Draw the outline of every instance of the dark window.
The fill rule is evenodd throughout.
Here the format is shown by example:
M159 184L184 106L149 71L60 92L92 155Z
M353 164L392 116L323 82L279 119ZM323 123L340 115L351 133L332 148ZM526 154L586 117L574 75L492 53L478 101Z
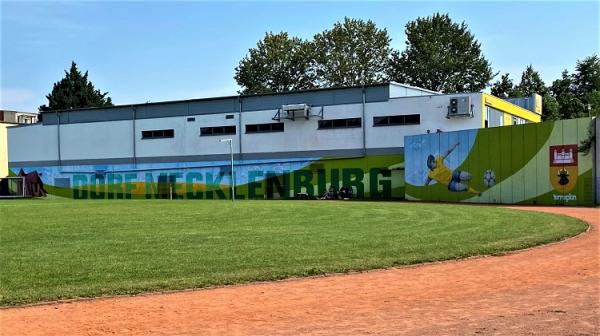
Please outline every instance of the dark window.
M169 138L173 138L174 136L174 130L172 129L167 129L163 130L150 130L142 131L142 139L150 139Z
M284 123L268 123L264 124L252 124L246 125L246 133L259 133L280 132L284 132Z
M202 127L200 130L200 135L202 136L206 136L227 135L232 135L236 134L236 126L218 126L214 127Z
M195 117L188 117L187 120L188 122L192 122L195 121Z
M410 115L404 115L405 119L404 121L406 125L416 125L420 124L420 115L418 114L412 114Z
M374 117L373 120L373 126L383 126L388 125L389 119L388 117Z
M345 119L322 120L318 120L318 129L329 129L350 128L360 128L362 122L361 118L347 118Z
M373 127L386 126L410 125L416 125L420 124L420 114L411 114L409 115L405 115L383 116L373 117Z
M318 123L318 128L321 129L325 129L332 128L333 123L332 120L319 120Z
M398 115L394 116L390 116L386 118L388 118L388 125L401 125L405 124L404 121L404 116L402 115Z
M258 125L246 125L246 133L257 133L258 131Z
M228 114L227 116L226 114L226 119L234 119L234 115L232 114Z

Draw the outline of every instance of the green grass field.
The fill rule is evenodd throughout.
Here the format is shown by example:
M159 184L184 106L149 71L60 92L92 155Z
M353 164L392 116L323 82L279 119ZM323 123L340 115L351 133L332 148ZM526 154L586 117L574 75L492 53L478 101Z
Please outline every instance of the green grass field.
M586 229L585 223L567 217L479 206L385 202L279 201L240 201L234 205L227 201L135 201L20 200L0 202L0 306L14 305L68 298L87 297L213 286L355 270L362 270L499 253L563 239Z

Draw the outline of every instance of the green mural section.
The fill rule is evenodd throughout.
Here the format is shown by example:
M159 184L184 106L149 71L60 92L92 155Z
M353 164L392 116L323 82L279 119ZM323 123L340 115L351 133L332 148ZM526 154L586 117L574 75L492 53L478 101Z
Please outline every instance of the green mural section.
M254 163L236 162L235 172L236 178L236 199L272 199L311 198L321 197L328 191L338 192L342 187L352 190L352 198L389 199L400 199L404 197L404 154L394 154L344 158L323 158L302 163ZM79 199L229 199L231 195L229 165L206 168L180 168L174 163L173 168L169 169L169 164L159 170L140 170L133 172L120 172L116 169L109 169L100 173L65 173L71 167L62 167L58 170L54 167L30 167L24 171L39 171L44 178L45 188L50 195ZM68 181L68 187L60 186L52 182L57 180ZM98 170L98 166L90 167L90 171Z
M457 136L436 134L406 137L405 142L406 168L406 198L410 200L453 202L519 204L570 205L590 205L594 203L592 170L593 158L592 153L579 153L578 145L587 138L587 131L591 121L587 118L454 132ZM437 167L432 168L425 163L423 152L428 153L434 157L443 157L442 164L452 171L452 180L434 181L430 184L422 183ZM444 156L454 145L463 147L463 153L453 149L445 158ZM453 137L461 141L452 141Z
M355 158L338 158L322 159L308 165L301 169L282 174L276 174L258 170L249 173L249 183L236 187L236 197L242 199L284 199L293 198L304 194L310 197L322 197L328 190L338 191L343 187L352 188L354 198L387 199L400 199L404 197L403 154L396 155L374 156Z

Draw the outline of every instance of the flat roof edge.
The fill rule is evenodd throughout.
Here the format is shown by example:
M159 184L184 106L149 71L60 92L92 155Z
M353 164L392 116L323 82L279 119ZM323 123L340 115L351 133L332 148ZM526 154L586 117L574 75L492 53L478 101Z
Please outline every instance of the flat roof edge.
M166 104L173 103L184 103L208 101L215 101L231 99L240 99L254 97L272 96L296 94L311 92L328 91L333 90L354 89L361 88L382 87L391 85L392 82L383 82L385 83L380 83L364 85L346 86L338 86L323 88L278 92L256 94L242 95L244 94L216 97L198 98L178 100L172 100L144 103L123 104L103 107L90 107L84 108L66 109L46 111L41 111L40 114L47 114L61 112L94 110L105 109L142 106Z

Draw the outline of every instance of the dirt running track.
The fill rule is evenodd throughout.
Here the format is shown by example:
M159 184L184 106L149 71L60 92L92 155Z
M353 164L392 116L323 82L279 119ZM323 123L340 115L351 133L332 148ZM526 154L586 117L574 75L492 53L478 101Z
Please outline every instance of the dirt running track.
M599 224L600 210L587 208L532 208L536 210L566 214L586 220L592 225L590 232L565 242L498 257L489 257L354 274L266 283L166 294L79 301L0 310L0 335L148 335L252 334L257 335L337 334L344 335L371 334L440 335L599 335Z

